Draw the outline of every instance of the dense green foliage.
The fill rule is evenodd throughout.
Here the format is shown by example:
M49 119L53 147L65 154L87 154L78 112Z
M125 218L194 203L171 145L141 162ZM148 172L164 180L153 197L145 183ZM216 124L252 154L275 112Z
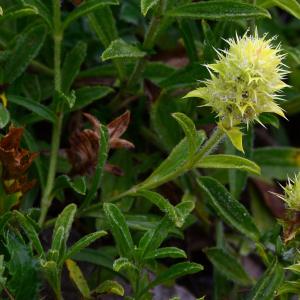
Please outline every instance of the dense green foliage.
M215 113L193 94L191 99L182 99L189 92L203 86L203 82L213 76L205 66L218 59L218 49L228 49L227 40L236 36L267 37L275 47L280 43L289 72L281 101L276 101L297 129L300 124L293 118L300 113L300 50L299 46L300 4L297 0L210 0L204 1L175 0L0 0L0 299L97 299L104 294L114 294L123 299L235 299L264 300L278 298L284 300L300 294L299 218L300 196L298 177L294 177L300 170L300 141L291 141L286 121L269 112L284 113L272 103L274 95L265 95L272 109L261 109L243 123L245 107L239 107L241 117L232 128L222 128ZM230 114L234 115L230 107L220 104L223 120ZM271 81L259 84L276 92L285 86L275 87ZM254 91L258 85L259 77L249 80ZM284 190L279 187L278 180L284 185L289 177L293 178ZM186 297L180 293L179 284L186 287ZM238 62L234 64L230 70L242 69ZM221 69L215 78L219 79L225 71ZM210 103L215 102L214 94L210 94ZM164 288L168 290L167 296L161 296ZM259 59L258 64L270 63Z

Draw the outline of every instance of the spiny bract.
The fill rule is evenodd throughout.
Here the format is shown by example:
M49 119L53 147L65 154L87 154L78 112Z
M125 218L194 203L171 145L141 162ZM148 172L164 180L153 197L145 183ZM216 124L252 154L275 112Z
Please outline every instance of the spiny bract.
M297 176L296 174L293 180L289 178L286 186L282 187L284 191L283 195L275 193L274 194L284 201L286 204L288 209L294 210L296 211L300 211L300 172Z
M242 145L242 134L237 126L243 122L248 126L250 122L256 121L260 122L258 118L261 113L266 112L272 112L284 117L284 112L275 101L280 99L279 93L281 89L288 86L282 81L287 73L282 62L283 56L280 46L273 47L272 43L275 38L267 39L265 34L261 39L256 31L253 36L245 34L242 38L237 36L228 40L229 49L217 51L218 55L218 59L215 63L206 65L212 78L204 81L205 87L201 87L187 94L185 97L198 97L205 100L205 106L210 106L219 118L219 127L226 132L234 144L239 150L243 150Z

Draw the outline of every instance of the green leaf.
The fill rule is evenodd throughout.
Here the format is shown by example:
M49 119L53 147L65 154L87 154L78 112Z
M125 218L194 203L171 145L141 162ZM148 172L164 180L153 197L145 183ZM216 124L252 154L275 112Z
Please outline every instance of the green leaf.
M90 290L86 280L80 269L76 263L76 262L70 259L66 260L66 265L69 272L69 275L72 280L73 281L80 292L85 298L90 298Z
M249 285L253 282L242 266L235 257L230 254L221 248L213 247L204 250L208 258L217 270L229 279L241 285Z
M44 257L44 250L42 245L39 239L38 234L36 231L29 218L18 211L15 210L14 213L18 221L24 230L29 239L32 243L39 256Z
M259 239L259 231L255 225L253 220L246 208L240 203L235 199L232 196L226 189L225 187L216 180L210 177L200 177L196 180L200 187L204 190L208 197L207 198L210 204L221 218L230 225L250 238L256 241Z
M52 260L58 263L60 258L62 257L65 251L64 247L65 235L65 230L63 226L59 226L59 227L55 232L53 235L52 240L51 248L48 254L48 260Z
M60 291L59 270L57 266L57 263L53 261L49 261L41 260L40 264L43 272L49 283L55 292L57 293Z
M48 8L42 1L43 0L24 0L25 3L31 7L32 7L37 10L38 16L39 14L51 29L52 27L52 16L49 9Z
M207 2L201 2L186 4L175 8L167 12L167 16L176 17L190 18L197 19L222 20L233 19L244 19L264 17L270 18L271 16L267 10L250 4L242 3L235 1L209 1Z
M44 43L47 32L45 25L38 25L34 22L29 29L25 29L25 31L20 33L16 42L14 46L11 50L10 57L7 61L4 67L4 78L5 82L11 83L21 75L26 69L31 62L38 54L41 48Z
M197 149L198 145L199 146L197 142L197 133L196 128L194 123L189 117L182 113L178 112L179 113L174 113L171 115L175 118L182 128L184 132L186 137L187 137L187 141L189 146L189 157L192 157Z
M293 176L300 171L300 148L284 147L264 147L260 148L254 149L253 156L253 161L261 167L262 176L271 179L285 180L289 177Z
M14 5L16 6L9 7L9 8L5 10L4 14L2 14L0 19L0 23L4 21L11 21L11 20L26 16L39 14L38 13L38 10L34 7L27 5Z
M9 102L10 102L23 107L35 113L39 116L53 123L55 123L57 118L56 117L55 113L50 109L43 105L35 101L20 96L14 95L9 94L7 97Z
M121 257L117 259L116 259L113 264L113 269L115 272L119 272L123 270L129 271L130 270L138 271L135 265L130 261L127 259L129 258Z
M288 0L290 1L282 0L270 0L266 1L258 0L258 2L257 4L262 7L268 7L275 6L275 5L286 11L290 14L299 19L300 19L300 5L298 1L296 0Z
M291 271L295 273L296 274L300 275L300 263L296 263L296 264L291 265L285 268L286 269Z
M110 45L111 42L119 38L115 20L111 10L109 6L104 6L98 9L88 16L90 26L92 27L103 46L106 48Z
M177 145L184 136L182 129L176 120L172 116L173 113L183 110L187 103L179 99L174 100L174 97L169 95L168 93L163 93L154 102L151 107L150 115L151 127L155 130L156 136L157 134L159 144L162 145L169 153Z
M10 119L10 114L8 110L0 103L0 126L1 130L3 128L9 123Z
M144 16L146 16L148 11L153 7L159 3L159 0L141 0L141 11Z
M64 260L70 258L83 249L87 247L92 243L98 239L106 235L108 233L105 231L96 231L98 232L91 233L85 236L78 241L69 248L64 258Z
M203 43L204 48L203 51L204 57L204 61L206 61L210 62L215 58L216 54L215 49L217 44L216 42L215 35L210 25L207 21L203 19L201 22L203 33L205 38Z
M141 258L146 256L153 251L157 249L166 238L172 227L172 221L166 216L162 218L162 219L156 226L155 228L146 232L140 240L138 249L139 248L141 254Z
M110 43L115 40L119 38L119 37L114 16L109 6L104 6L99 9L88 16L89 23L91 27L94 31L100 41L105 48L109 47ZM126 75L125 65L122 61L118 60L113 60L113 64L120 78L120 79L124 79Z
M86 248L81 251L72 257L74 259L78 261L88 262L108 269L113 271L113 260L111 256L103 252L102 248L99 250L97 250L89 248Z
M87 46L85 42L79 41L71 51L67 54L62 67L62 78L61 89L63 93L68 93L70 89L73 82L78 74L80 70L81 65L83 62L86 56L87 52Z
M272 264L271 264L263 275L251 290L246 299L249 300L271 300L273 299L277 289L278 289L284 278L284 272L282 266L277 262L276 258Z
M64 245L66 248L66 243L68 239L73 221L77 210L77 206L73 203L67 205L63 210L58 216L56 220L53 232L53 240L57 233L57 232L61 226L64 230Z
M143 189L136 191L138 192L133 195L136 196L140 196L145 198L152 202L155 205L162 211L167 214L170 219L177 225L178 224L177 219L177 214L174 206L170 204L170 202L165 198L161 195L155 192Z
M269 113L262 113L261 115L260 113L259 120L260 122L265 125L271 125L276 128L279 128L280 124L279 118L274 115L275 114Z
M217 155L210 155L203 158L197 163L197 167L202 168L215 168L236 169L243 170L255 174L259 175L260 173L260 167L255 163L245 158L239 156L231 155L219 154L215 154Z
M148 290L156 286L167 282L186 275L191 274L197 273L203 270L203 266L199 264L187 262L184 262L173 265L165 271L161 273L156 277L154 281L151 282L145 290Z
M67 105L69 109L73 108L76 102L76 97L75 92L73 89L71 92L66 94L61 91L56 91L55 93L55 97L56 103L63 103L67 104Z
M93 290L94 293L101 294L114 294L120 296L124 296L124 289L121 284L120 285L117 281L107 280L103 282L98 286L98 287Z
M114 91L112 88L104 86L85 86L75 91L76 97L76 101L74 105L71 110L72 111L76 111L82 109L91 104L97 100L97 101L105 97Z
M116 243L119 250L120 256L127 257L131 257L133 253L134 247L133 241L128 227L124 216L120 210L117 206L111 203L105 203L104 206L104 211L107 218L110 224L110 228L114 237Z
M109 60L111 59L132 58L141 58L145 56L146 54L147 53L142 51L138 48L128 43L121 39L117 39L117 40L112 41L110 45L106 48L101 57L103 61Z
M6 237L6 248L10 258L6 265L7 269L10 274L10 278L5 287L14 295L14 300L34 299L38 298L37 297L38 291L40 284L37 261L32 256L27 246L19 239L14 235L8 233Z
M207 78L208 74L207 70L202 64L198 63L194 63L187 66L188 67L181 68L175 71L169 76L167 77L159 83L159 86L168 90L171 90L181 88L195 88L197 85L197 81Z
M195 207L195 205L194 201L189 200L185 200L177 204L175 208L177 213L178 219L177 224L178 222L178 227L182 227L184 224L188 215L192 212Z
M178 22L180 33L183 39L186 51L189 58L190 62L195 62L199 60L198 55L198 50L196 44L195 34L198 31L194 29L197 28L196 22L195 20L179 19Z
M66 188L70 188L74 190L75 192L79 194L84 195L86 194L86 182L85 177L80 176L73 179L72 179L67 175L60 175L60 176L56 178L52 192L54 194L61 190Z
M276 220L270 211L270 210L261 199L261 195L259 191L252 186L250 186L249 190L250 202L251 212L255 223L261 234L266 234L264 233L271 232L275 227L276 229Z
M82 207L88 206L95 196L100 186L102 178L103 172L104 167L107 159L109 148L109 137L107 127L101 124L100 127L100 136L99 145L98 160L96 168L89 191L82 205Z
M39 179L39 182L41 186L41 189L44 190L46 178L46 174L47 175L43 167L41 157L39 156L35 158L33 162L36 168ZM33 137L26 127L23 136L24 140L28 147L31 152L38 152L40 149L37 143L37 139Z
M188 161L189 149L187 138L184 138L172 151L169 155L153 172L146 180L139 185L142 188L148 189L152 189L162 184L175 178L180 175L184 171L180 172ZM198 149L205 139L205 133L202 131L197 131L197 139L196 143Z
M173 67L161 62L154 62L148 61L143 74L145 78L149 79L157 85L160 86L160 82L171 75L177 69L173 68Z
M296 281L286 281L281 284L277 292L277 295L289 294L293 294L298 295L300 294L300 281L298 280Z
M67 18L64 21L62 26L64 30L73 22L78 18L88 14L99 8L100 8L104 5L117 5L119 4L118 0L88 0L90 1L85 1L74 10L70 13L69 13Z
M185 252L182 250L176 247L167 247L163 248L157 249L148 253L146 257L145 255L145 259L152 259L165 258L169 257L170 258L185 258L187 257Z

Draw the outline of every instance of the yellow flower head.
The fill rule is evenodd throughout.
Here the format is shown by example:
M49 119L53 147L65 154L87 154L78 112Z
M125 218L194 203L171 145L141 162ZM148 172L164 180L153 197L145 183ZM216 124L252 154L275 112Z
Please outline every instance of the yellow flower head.
M282 62L284 56L279 45L275 47L272 45L274 38L267 39L266 35L260 39L257 32L252 36L246 33L242 38L238 37L227 40L230 49L217 51L218 55L218 59L215 63L206 65L212 78L204 81L205 87L201 87L187 94L185 97L198 97L205 100L205 106L210 106L219 118L219 127L223 129L238 149L242 151L242 134L237 126L242 123L248 124L254 121L259 121L258 116L264 112L272 112L284 117L284 112L275 101L280 99L279 91L288 85L282 81L287 73Z
M297 175L295 175L294 179L288 179L288 184L284 187L282 187L284 191L283 195L275 193L274 194L284 201L286 204L288 209L300 212L300 173Z

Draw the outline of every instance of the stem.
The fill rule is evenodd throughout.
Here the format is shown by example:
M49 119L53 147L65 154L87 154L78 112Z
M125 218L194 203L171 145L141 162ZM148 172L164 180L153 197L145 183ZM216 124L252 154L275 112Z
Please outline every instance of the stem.
M39 225L42 226L46 218L48 210L51 205L53 198L51 194L53 188L56 172L57 161L63 120L63 115L62 106L58 104L56 108L57 122L53 125L51 146L49 167L47 180L46 185L43 196L41 202L41 213L39 221ZM62 28L61 23L61 15L60 0L53 0L53 19L54 29L53 33L54 49L54 87L56 93L61 91L61 47L63 36Z
M192 166L196 161L198 161L211 153L218 145L223 139L225 135L225 134L218 126L213 133L200 150L195 156L192 162Z

